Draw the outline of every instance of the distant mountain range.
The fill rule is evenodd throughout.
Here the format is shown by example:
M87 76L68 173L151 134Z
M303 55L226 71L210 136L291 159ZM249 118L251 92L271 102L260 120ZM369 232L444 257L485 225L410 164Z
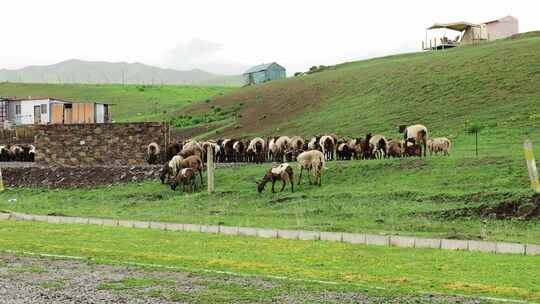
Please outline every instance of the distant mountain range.
M186 71L160 68L139 63L86 61L73 59L50 65L36 66L30 66L16 70L0 69L0 81L32 83L114 83L137 84L182 84L205 85L239 85L243 82L240 75L232 76L218 75L197 69Z

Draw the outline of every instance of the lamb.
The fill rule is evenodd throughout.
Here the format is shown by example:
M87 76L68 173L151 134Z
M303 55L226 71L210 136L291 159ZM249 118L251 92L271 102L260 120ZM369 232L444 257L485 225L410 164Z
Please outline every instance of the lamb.
M294 192L294 175L292 167L288 163L284 163L276 167L269 169L263 177L261 181L257 183L257 187L259 194L263 191L267 182L272 181L272 193L275 193L275 184L278 179L282 181L282 186L280 192L283 192L286 185L287 181L289 181L291 186L291 192Z
M401 125L399 131L404 134L405 141L410 142L415 144L419 144L423 145L424 151L424 158L426 155L428 135L428 129L424 125L418 124L417 125L407 126Z
M150 164L155 164L158 162L160 150L158 143L152 142L147 147L147 152L146 159L149 165Z
M422 155L422 145L416 143L406 142L404 143L405 147L405 152L403 153L407 156L412 157L421 157Z
M446 137L443 137L439 138L435 138L431 140L431 139L427 141L427 146L430 152L430 155L442 153L446 156L449 156L450 152L451 145L451 141L447 138Z
M182 168L178 173L175 178L175 181L170 185L172 190L174 191L178 185L182 185L183 191L186 191L186 187L187 189L188 187L191 192L195 192L197 190L198 186L196 182L196 171L191 168Z
M325 135L320 138L319 144L326 159L327 160L333 160L334 158L334 154L336 146L336 143L333 137L329 135Z
M382 135L375 135L370 138L369 143L372 150L372 156L376 158L383 158L387 156L388 148L388 142L384 136Z
M190 156L184 159L183 157L178 155L174 157L169 163L167 167L162 171L161 180L163 184L165 180L170 174L175 178L178 174L179 171L184 168L190 168L194 170L199 172L201 183L201 185L204 185L203 176L202 178L203 164L201 159L199 156L195 155ZM176 183L176 178L172 182L173 184Z
M306 170L310 173L312 173L315 179L315 184L321 186L322 172L323 169L326 169L325 162L325 158L324 154L320 151L316 150L312 150L301 153L297 158L298 162L300 171L300 175L299 177L298 184L300 184L302 176L303 171ZM310 176L308 174L308 178L310 185L312 182Z

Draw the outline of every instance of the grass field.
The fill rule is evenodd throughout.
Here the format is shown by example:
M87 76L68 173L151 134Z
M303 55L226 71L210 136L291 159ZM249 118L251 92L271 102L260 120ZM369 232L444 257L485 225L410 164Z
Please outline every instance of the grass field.
M52 97L76 101L95 102L106 102L115 104L112 109L113 120L118 122L129 121L157 121L168 120L184 107L199 102L204 101L218 95L228 93L236 89L235 87L199 86L177 86L169 85L159 86L96 84L33 84L11 83L0 83L0 96L15 96L19 97L36 96Z
M232 237L191 233L180 233L146 230L70 225L53 225L41 223L4 222L0 226L0 247L5 250L27 251L86 257L93 260L113 262L118 261L144 263L178 267L189 270L205 269L227 271L256 276L278 276L304 280L321 280L339 283L339 288L357 289L374 292L374 287L384 287L388 294L402 294L426 292L439 292L450 294L480 295L529 300L540 300L539 268L540 258L508 255L495 255L465 252L450 252L435 250L419 250L306 241L268 240L245 237Z
M219 169L216 173L216 194L210 195L204 192L192 194L171 191L169 187L156 182L135 183L95 189L50 190L44 189L8 189L0 194L0 209L39 214L59 213L72 216L149 220L176 222L334 231L388 233L406 235L432 236L449 238L499 240L534 243L540 243L540 220L500 219L471 216L451 218L441 216L439 212L483 205L494 205L506 201L513 201L530 196L528 177L525 163L521 155L465 156L470 151L462 151L456 156L372 161L330 162L323 178L323 188L309 186L306 181L295 189L295 193L271 194L269 188L261 194L257 194L255 182L261 178L268 165L263 165L229 169Z

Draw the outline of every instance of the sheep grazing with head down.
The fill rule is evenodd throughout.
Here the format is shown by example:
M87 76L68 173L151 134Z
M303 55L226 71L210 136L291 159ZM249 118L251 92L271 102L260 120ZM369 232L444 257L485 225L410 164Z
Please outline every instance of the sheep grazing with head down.
M320 138L319 144L322 148L322 152L327 160L333 160L334 158L334 154L336 147L336 143L333 137L329 135L325 135Z
M370 144L370 141L372 137L372 133L368 133L365 138L361 139L360 143L362 154L362 159L372 159L373 155L372 154L373 150Z
M427 146L430 152L430 155L434 155L433 154L437 155L441 153L446 156L449 156L450 152L451 145L451 141L448 138L444 137L440 137L442 138L437 138L431 139L427 141Z
M404 155L410 157L422 157L422 146L423 145L410 142L406 142L404 143L405 147Z
M215 142L211 141L206 141L201 144L202 150L202 158L204 163L208 162L207 156L208 158L208 151L211 147L212 149L213 157L213 161L216 162L218 161L221 150L220 146Z
M171 176L174 178L178 172L179 167L180 169L180 164L183 159L183 157L179 155L175 155L172 159L165 164L164 165L160 175L160 177L162 184L164 184L169 181L169 180Z
M203 176L202 178L203 164L201 159L198 155L194 155L184 158L181 156L177 155L164 167L160 177L163 184L164 183L169 180L170 175L173 177L172 184L176 183L175 178L180 170L184 168L190 168L194 170L200 174L201 185L204 185Z
M260 163L264 162L265 158L266 143L265 140L259 137L256 137L251 140L246 151L248 161L253 162Z
M322 149L319 144L320 140L321 137L319 136L314 136L316 137L312 137L307 146L307 150L317 150L322 151Z
M181 144L177 142L176 142L169 144L166 149L166 161L170 161L175 155L179 155L178 154L182 149L183 148Z
M172 191L176 190L177 186L181 185L184 192L189 189L190 192L195 192L198 188L198 186L196 180L196 172L194 169L190 168L184 168L179 171L174 180L175 181L170 184Z
M290 149L289 148L290 138L286 136L281 136L275 141L276 149L274 160L279 162L283 161L286 151Z
M351 160L353 153L350 148L350 147L347 142L342 142L338 144L337 149L337 159L340 160Z
M362 158L362 152L361 143L362 139L361 138L351 139L348 143L347 142L348 148L351 154L351 158L355 159L357 160Z
M12 157L12 155L11 151L7 146L3 145L1 145L0 148L0 161L5 162L11 161Z
M223 148L224 160L226 162L233 162L235 153L234 152L233 146L236 141L237 140L231 139L224 139L222 143Z
M316 150L312 150L301 153L297 158L298 164L299 164L300 174L298 184L300 184L302 178L302 174L304 170L308 170L308 179L310 184L312 184L311 178L309 174L310 172L314 176L315 184L321 186L322 172L323 169L326 169L325 162L325 158L324 154L320 151Z
M395 140L390 140L388 143L388 157L396 158L400 158L402 157L404 152L404 148L403 146L404 142L399 141Z
M23 161L24 155L24 151L22 147L18 145L13 145L10 147L10 151L12 156L12 160L15 161Z
M424 150L423 153L425 158L426 155L428 135L428 129L424 125L419 124L415 125L407 126L404 125L400 126L399 131L404 134L404 138L406 142L410 142L414 144L422 145Z
M154 164L158 163L160 150L158 143L152 142L147 147L147 152L146 159L149 165L150 164Z
M372 150L372 157L379 159L385 158L387 156L388 146L388 142L384 136L382 135L373 135L369 141L370 146Z
M286 185L287 181L289 181L291 186L291 192L294 192L294 175L292 167L287 163L282 164L272 168L267 171L260 182L257 182L257 187L259 194L263 191L267 182L272 182L272 192L275 193L275 184L277 180L281 180L282 186L280 192L283 192Z
M240 162L244 161L247 147L245 143L241 140L236 140L233 145L234 157L234 161L236 162Z

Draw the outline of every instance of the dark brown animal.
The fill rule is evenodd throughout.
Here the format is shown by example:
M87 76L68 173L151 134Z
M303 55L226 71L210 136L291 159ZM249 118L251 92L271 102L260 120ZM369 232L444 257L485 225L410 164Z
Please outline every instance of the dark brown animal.
M272 182L272 192L275 193L275 184L277 180L282 180L282 186L280 192L283 192L286 185L287 181L289 181L291 186L291 192L294 192L294 175L292 167L288 163L283 163L277 167L269 169L265 174L260 182L257 182L257 189L260 194L264 189L266 184L270 181Z
M198 187L196 181L196 171L191 168L182 168L178 173L175 178L174 182L172 182L170 186L173 191L176 190L177 186L181 184L183 191L187 191L185 190L189 189L189 191L194 192L196 191Z

